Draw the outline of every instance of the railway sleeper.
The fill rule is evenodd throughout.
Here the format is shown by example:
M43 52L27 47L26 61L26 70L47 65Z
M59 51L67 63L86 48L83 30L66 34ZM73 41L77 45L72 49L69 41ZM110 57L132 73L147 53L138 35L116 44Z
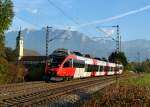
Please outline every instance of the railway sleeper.
M45 98L41 99L38 100L41 101L43 101L43 99L45 100L49 98L48 96L50 96L50 94L42 96L44 95L42 93L41 96L35 96L35 98L30 98L30 101L28 101L33 103L34 102L38 103L37 102L39 101L36 100L35 99L43 97ZM68 92L63 92L65 93L60 93L56 95L55 94L50 98L60 96L67 93ZM22 101L25 102L26 102L26 100ZM27 101L29 100L28 98ZM38 98L36 98L36 97L37 97ZM21 102L20 101L20 103L21 103Z
M26 101L25 99L27 99L28 102L30 102L31 101L32 103L33 101L31 101L31 99L34 100L34 102L43 101L43 100L46 100L47 98L46 96L49 96L48 98L49 98L49 100L53 98L56 98L63 95L65 95L66 93L71 92L71 89L70 88L73 88L72 90L76 90L74 89L76 86L74 86L74 88L73 87L72 85L66 88L65 90L62 90L62 92L64 92L64 93L62 93L60 91L58 92L58 91L55 91L53 92L54 95L51 95L52 92L49 92L45 95L44 93L51 90L45 90L44 92L42 92L42 95L38 94L37 97L29 98L28 97L25 97L25 99L24 100ZM35 100L35 98L41 98L41 97L45 97L46 98L38 99L38 101L37 100ZM82 86L81 84L77 84L79 86L81 85ZM59 88L56 89L61 90ZM93 81L90 82L93 83ZM33 94L31 96L33 96ZM30 101L28 101L29 99ZM83 84L83 83L82 84ZM84 83L85 84L85 83ZM87 87L87 86L86 87ZM70 88L69 87L70 87ZM41 92L40 93L41 93ZM37 94L37 93L36 93ZM58 94L57 94L58 93ZM44 94L44 95L43 94ZM57 95L56 94L57 94ZM24 101L23 102L24 102ZM15 102L16 103L16 102Z
M15 103L12 105L16 104L25 103L30 102L28 103L35 101L35 100L40 98L43 97L43 93L38 93L40 94L37 94L33 96L27 96L26 98L19 100L21 99L14 99L10 101L7 101L7 102ZM44 94L44 96L45 96L45 95ZM46 96L47 96L47 95L46 94ZM15 101L16 102L14 102L14 101Z

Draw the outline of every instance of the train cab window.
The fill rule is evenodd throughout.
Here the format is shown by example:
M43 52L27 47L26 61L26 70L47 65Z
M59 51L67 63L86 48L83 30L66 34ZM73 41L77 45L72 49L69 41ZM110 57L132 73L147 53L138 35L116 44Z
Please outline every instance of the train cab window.
M66 57L62 57L56 55L50 56L49 60L48 61L48 62L50 66L56 68L60 66L58 65L61 65L65 58Z
M64 65L65 68L70 67L72 67L72 60L69 60L65 62Z

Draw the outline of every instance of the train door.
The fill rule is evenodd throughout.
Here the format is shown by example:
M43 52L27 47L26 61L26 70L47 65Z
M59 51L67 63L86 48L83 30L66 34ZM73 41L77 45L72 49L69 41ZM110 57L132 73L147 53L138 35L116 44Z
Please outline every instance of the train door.
M89 72L87 72L88 66L89 65L85 64L84 71L83 73L85 73L81 76L86 77L90 76L89 74L88 76Z
M98 70L97 68L96 76L100 76L100 65L98 65Z
M85 67L85 62L81 60L75 60L73 61L74 65L73 63L75 69L74 78L79 78L84 77Z
M106 75L105 74L105 66L103 65L98 66L100 67L99 73L100 71L100 76Z

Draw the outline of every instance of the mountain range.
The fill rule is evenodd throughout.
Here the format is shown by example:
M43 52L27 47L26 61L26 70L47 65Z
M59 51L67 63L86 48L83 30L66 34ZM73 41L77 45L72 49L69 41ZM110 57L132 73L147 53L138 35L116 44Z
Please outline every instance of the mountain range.
M49 54L54 50L58 48L65 48L71 50L78 51L82 53L89 54L92 56L97 57L108 57L111 53L111 52L115 51L115 47L116 45L114 41L108 40L96 40L78 31L74 31L58 29L51 29L49 35L49 40L53 40L49 42ZM138 39L137 40L123 41L122 42L122 51L125 52L126 56L127 56L129 61L137 61L140 59L141 61L146 59L149 58L150 58L150 40ZM46 43L45 44L46 38L46 30L47 29L43 28L39 30L29 29L24 29L22 32L24 36L24 48L30 50L36 51L38 53L42 55L45 55ZM6 33L6 46L14 49L16 45L16 36L18 35L18 31L12 31Z

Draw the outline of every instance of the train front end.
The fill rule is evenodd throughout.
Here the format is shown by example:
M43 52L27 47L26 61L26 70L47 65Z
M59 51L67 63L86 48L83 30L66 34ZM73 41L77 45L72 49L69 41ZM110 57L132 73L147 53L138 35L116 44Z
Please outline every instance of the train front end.
M58 49L60 50L55 50L49 57L46 63L45 70L46 80L49 81L60 81L64 79L60 76L59 75L59 71L61 70L61 66L65 59L68 55L68 52L66 50L62 50Z

